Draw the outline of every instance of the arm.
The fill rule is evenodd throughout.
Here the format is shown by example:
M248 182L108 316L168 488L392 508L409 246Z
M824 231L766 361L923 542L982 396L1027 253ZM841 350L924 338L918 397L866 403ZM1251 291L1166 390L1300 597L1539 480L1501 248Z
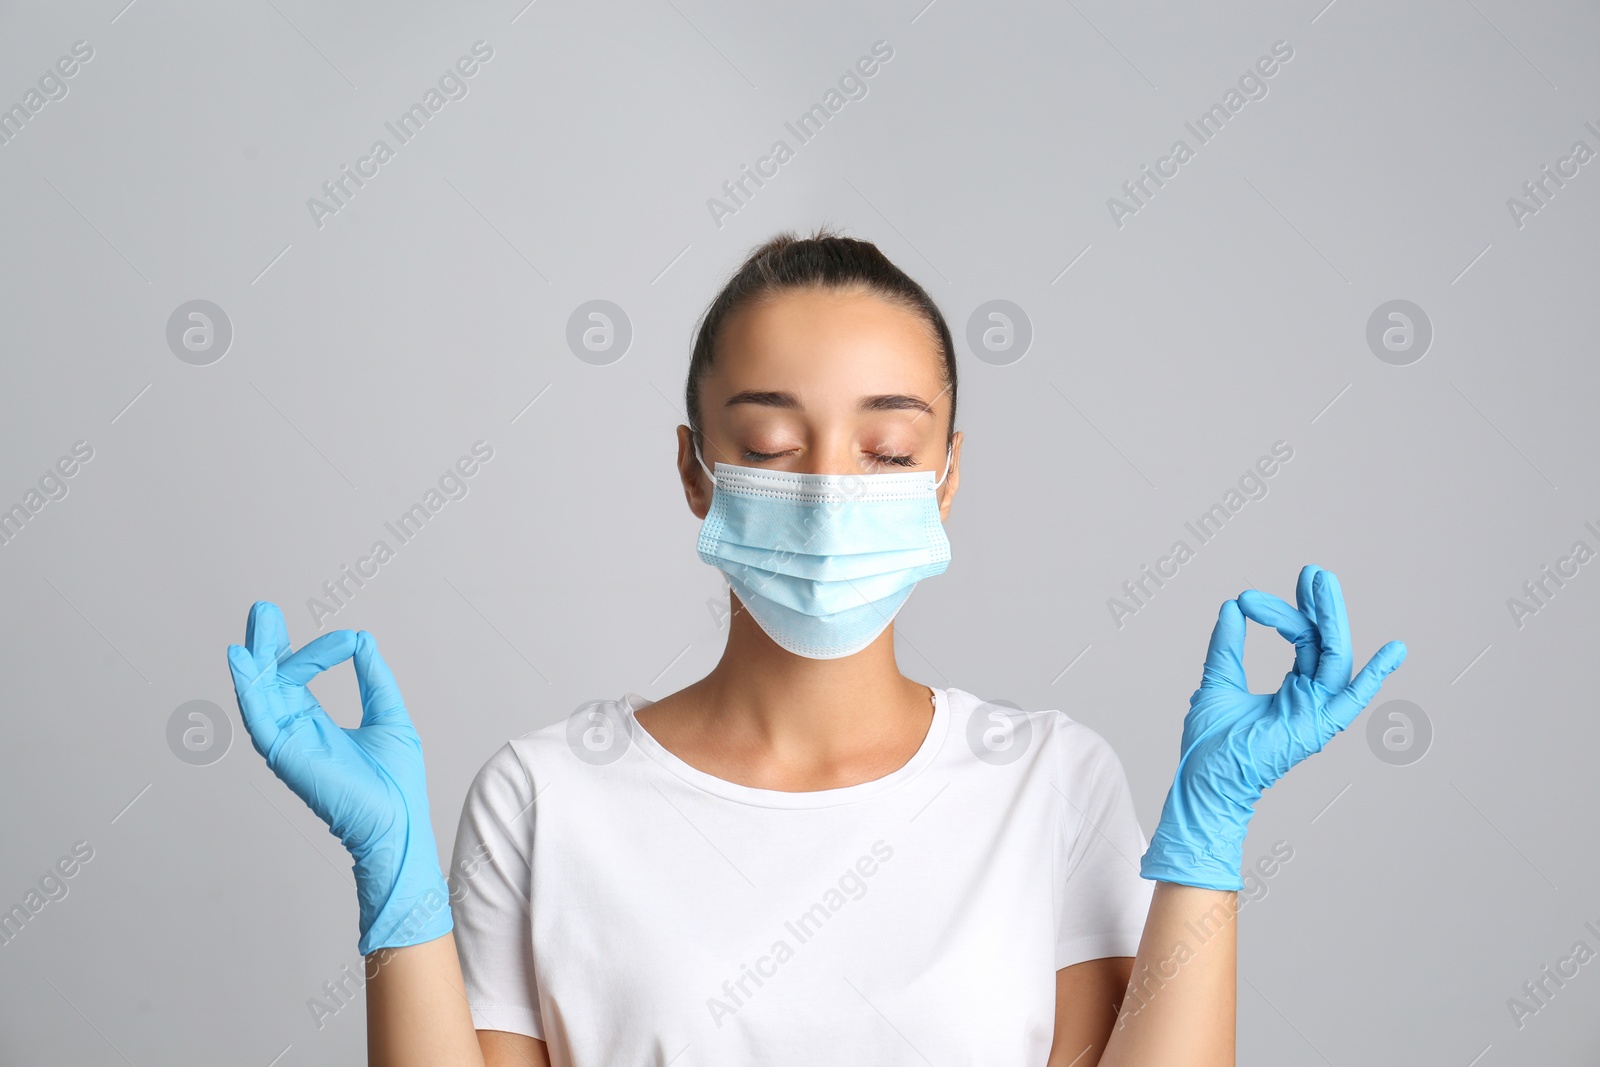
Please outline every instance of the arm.
M453 933L419 945L380 951L367 958L368 979L366 987L369 1065L377 1067L550 1067L545 1043L525 1035L492 1030L474 1030Z
M526 1035L500 1031L479 1030L478 1035L487 1067L550 1067L550 1062L544 1042Z
M1308 565L1299 575L1297 607L1254 589L1224 603L1211 639L1201 686L1190 699L1178 770L1141 869L1143 877L1157 881L1140 944L1112 1026L1106 1020L1077 1022L1063 1035L1076 1049L1053 1049L1052 1067L1062 1067L1111 1029L1103 1051L1079 1061L1083 1067L1129 1067L1156 1062L1175 1067L1232 1065L1235 1057L1237 940L1236 918L1243 844L1255 802L1273 782L1348 726L1376 694L1384 678L1404 660L1405 645L1393 641L1382 647L1353 679L1349 629L1341 590L1333 574ZM1271 626L1296 645L1296 663L1276 694L1250 694L1242 663L1246 617ZM1095 991L1102 997L1108 973L1100 973Z
M1147 922L1107 1047L1098 1067L1126 1067L1153 1063L1194 1065L1198 1067L1231 1067L1235 1062L1237 954L1237 893L1163 882L1156 885Z
M1162 882L1157 884L1136 957L1110 957L1077 964L1057 972L1056 1034L1047 1067L1124 1067L1149 1064L1233 1065L1235 1053L1236 927L1233 922L1238 894Z
M368 1063L374 1067L499 1067L479 1046L465 995L453 933L440 938L408 947L382 949L367 957L366 1002L367 1006Z
M1134 957L1121 956L1089 960L1056 971L1056 1004L1054 1038L1046 1067L1087 1067L1099 1063L1112 1029L1135 961Z
M252 606L244 645L229 645L228 658L241 713L253 744L275 774L320 817L352 855L360 918L358 949L367 959L369 1063L377 1067L486 1067L465 998L454 940L450 893L440 867L429 814L421 746L394 679L370 634L341 630L322 635L291 654L283 616L275 605L262 601ZM352 656L364 713L358 729L343 729L329 717L306 686L320 672Z

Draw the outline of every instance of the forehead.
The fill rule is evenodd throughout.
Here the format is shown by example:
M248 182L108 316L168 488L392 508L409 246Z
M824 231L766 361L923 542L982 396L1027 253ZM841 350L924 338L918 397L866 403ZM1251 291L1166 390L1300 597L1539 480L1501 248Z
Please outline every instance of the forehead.
M819 394L838 392L853 396L860 393L923 390L930 401L940 390L944 364L939 342L926 319L916 312L866 291L807 288L770 294L738 310L725 321L718 335L707 386L731 391L755 386Z

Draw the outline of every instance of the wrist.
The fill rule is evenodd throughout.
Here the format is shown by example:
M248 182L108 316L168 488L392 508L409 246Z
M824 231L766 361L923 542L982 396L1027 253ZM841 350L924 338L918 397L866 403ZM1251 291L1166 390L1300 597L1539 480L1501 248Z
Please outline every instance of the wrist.
M1201 843L1165 836L1158 831L1140 861L1140 876L1145 879L1216 890L1237 891L1242 890L1242 839L1236 844L1229 842L1211 842Z
M353 855L359 908L359 953L364 956L381 948L404 947L435 939L453 930L448 885L440 867L431 823L425 807L421 812L409 813L393 831Z
M1142 878L1211 889L1236 891L1242 889L1243 845L1254 806L1233 800L1217 792L1195 788L1180 775L1167 794L1158 825L1139 866Z

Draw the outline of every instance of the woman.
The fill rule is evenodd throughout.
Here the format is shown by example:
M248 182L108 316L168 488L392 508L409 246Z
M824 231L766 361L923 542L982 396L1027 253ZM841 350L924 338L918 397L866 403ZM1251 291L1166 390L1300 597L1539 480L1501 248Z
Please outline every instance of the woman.
M370 633L330 632L291 654L280 612L259 602L229 659L246 728L273 770L325 820L354 856L368 992L369 1063L390 1066L827 1064L1214 1065L1234 1062L1237 894L1246 824L1263 789L1349 724L1405 655L1400 642L1386 644L1354 679L1343 597L1333 574L1306 566L1293 605L1253 589L1223 604L1183 730L1180 763L1153 839L1142 836L1120 762L1100 735L1058 711L1016 713L903 677L894 659L893 618L918 580L943 572L951 552L942 527L959 485L962 434L955 430L956 370L950 330L926 292L869 244L822 232L802 240L786 234L755 250L706 312L693 353L685 398L693 427L678 426L678 471L690 509L702 520L699 555L728 576L730 616L725 654L707 677L654 703L630 693L508 742L486 762L466 797L447 887L431 832L419 740ZM1275 628L1296 646L1296 665L1275 695L1249 694L1241 664L1246 617ZM358 730L334 725L304 687L320 671L353 655L365 713Z

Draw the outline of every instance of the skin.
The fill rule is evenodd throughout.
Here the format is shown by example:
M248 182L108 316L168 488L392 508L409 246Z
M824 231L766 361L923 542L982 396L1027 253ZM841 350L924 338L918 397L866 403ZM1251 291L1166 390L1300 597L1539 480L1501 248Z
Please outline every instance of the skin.
M904 470L942 471L950 446L950 473L939 491L940 518L947 519L958 485L962 434L949 432L950 408L935 337L916 314L863 292L799 289L750 305L726 321L711 368L700 383L704 461L809 473L875 473ZM880 778L903 766L921 746L932 721L931 689L899 673L892 624L864 651L835 660L813 660L788 653L769 638L730 591L730 627L725 653L708 676L638 712L637 720L661 745L693 767L744 786L785 791L831 790ZM1057 1007L1050 1067L1123 1067L1154 1063L1208 1067L1234 1063L1237 894L1158 882L1137 956L1088 961L1057 971ZM545 1043L521 1034L472 1030L452 935L380 954L387 957L367 983L369 1062L384 1067L525 1067L550 1064ZM702 520L710 506L713 486L695 459L689 426L679 426L677 467L689 509ZM1180 967L1170 962L1180 941L1189 950ZM1201 944L1193 929L1214 931Z

